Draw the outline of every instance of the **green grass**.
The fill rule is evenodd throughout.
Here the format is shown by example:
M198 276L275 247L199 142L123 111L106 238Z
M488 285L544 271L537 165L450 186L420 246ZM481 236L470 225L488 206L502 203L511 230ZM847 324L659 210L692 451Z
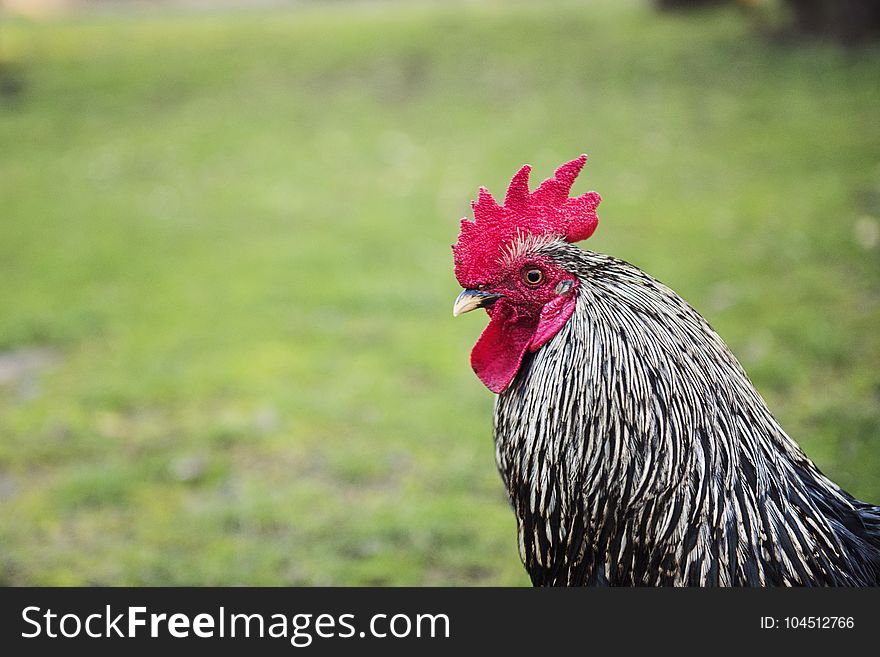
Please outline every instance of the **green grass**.
M582 151L592 157L576 190L598 189L604 198L591 248L630 260L676 289L709 319L741 359L779 419L826 473L856 495L880 503L880 248L870 239L880 217L880 50L769 43L739 11L660 16L638 2L326 6L284 11L202 15L91 16L41 23L8 20L0 28L2 50L23 86L0 100L0 349L13 359L38 348L49 363L0 385L0 581L9 584L527 584L516 552L515 525L494 466L490 394L471 374L467 355L485 321L475 315L452 321L450 308L457 291L449 247L480 183L500 193L519 164L532 162L537 180Z

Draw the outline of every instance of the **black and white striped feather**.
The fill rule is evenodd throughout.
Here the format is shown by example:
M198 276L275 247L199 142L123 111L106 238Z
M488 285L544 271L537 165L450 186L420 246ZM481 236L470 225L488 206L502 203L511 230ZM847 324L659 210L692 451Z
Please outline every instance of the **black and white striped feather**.
M734 356L706 321L673 291L628 263L556 240L536 240L518 247L551 258L580 279L576 312L552 340L526 359L511 386L497 398L494 421L497 463L517 517L520 555L534 585L855 585L880 585L880 508L856 500L824 476L778 424Z

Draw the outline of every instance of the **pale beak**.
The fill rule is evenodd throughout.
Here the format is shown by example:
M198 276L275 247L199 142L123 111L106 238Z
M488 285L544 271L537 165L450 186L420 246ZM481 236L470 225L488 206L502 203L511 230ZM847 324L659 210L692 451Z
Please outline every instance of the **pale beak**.
M476 309L486 307L491 305L499 298L504 295L490 293L472 289L464 289L458 296L453 307L453 318Z

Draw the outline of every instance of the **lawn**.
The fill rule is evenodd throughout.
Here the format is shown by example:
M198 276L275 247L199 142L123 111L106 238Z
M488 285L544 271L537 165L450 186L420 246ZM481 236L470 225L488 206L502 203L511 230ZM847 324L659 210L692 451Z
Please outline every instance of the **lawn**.
M286 10L77 16L40 22L8 18L0 26L0 50L10 77L0 101L0 578L3 584L524 585L528 582L517 557L514 519L495 468L491 428L492 396L471 373L467 356L486 320L474 314L453 321L450 307L459 289L452 273L450 245L481 183L500 194L516 167L531 161L538 180L583 151L591 156L575 191L601 191L600 228L585 246L630 260L675 289L704 314L736 353L781 423L825 472L857 497L880 501L880 49L773 41L738 10L659 15L643 2L609 1L582 3L315 4Z

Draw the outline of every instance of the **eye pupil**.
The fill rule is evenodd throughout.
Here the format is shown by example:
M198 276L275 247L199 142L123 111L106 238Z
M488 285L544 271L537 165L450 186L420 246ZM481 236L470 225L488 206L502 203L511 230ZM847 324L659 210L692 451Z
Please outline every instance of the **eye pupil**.
M532 285L536 285L540 283L543 279L543 272L538 269L532 269L526 272L526 281Z

